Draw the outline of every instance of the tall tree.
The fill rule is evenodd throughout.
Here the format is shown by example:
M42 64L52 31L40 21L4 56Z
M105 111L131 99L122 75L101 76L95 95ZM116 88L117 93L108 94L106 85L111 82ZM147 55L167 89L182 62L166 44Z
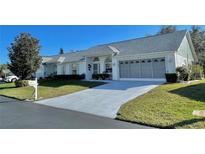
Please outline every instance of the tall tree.
M190 32L193 44L194 47L198 58L200 64L203 65L204 69L205 67L205 31L204 31L198 26L192 26L192 28Z
M158 34L162 34L171 33L176 31L176 26L168 25L164 26L166 25L162 26L161 27L158 33Z
M60 48L59 54L64 54L64 52L63 48Z
M8 67L11 71L13 73L19 77L21 79L29 79L33 76L31 75L36 72L39 67L41 63L41 58L39 55L40 46L39 44L39 40L38 40L30 35L29 33L20 33L14 40L14 41L10 46L8 49L9 53L10 62L8 65Z

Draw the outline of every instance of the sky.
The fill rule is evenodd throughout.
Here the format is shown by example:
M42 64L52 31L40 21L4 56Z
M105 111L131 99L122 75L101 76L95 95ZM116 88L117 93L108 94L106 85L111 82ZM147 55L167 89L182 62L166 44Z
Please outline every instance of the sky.
M60 48L64 48L64 52L68 52L72 50L83 50L93 46L112 42L119 41L141 37L155 34L159 31L160 27L156 25L154 26L148 25L150 26L137 25L133 26L117 25L110 25L104 26L106 25L93 26L89 25L73 26L60 26L55 25L51 26L17 26L11 25L13 26L0 26L0 64L8 63L9 59L8 58L8 53L7 49L13 41L14 39L19 33L24 32L30 33L31 35L39 40L41 45L40 54L42 56L46 56L58 54ZM187 25L188 26L177 26L177 30L189 29L192 27ZM205 29L205 26L200 26L204 29Z

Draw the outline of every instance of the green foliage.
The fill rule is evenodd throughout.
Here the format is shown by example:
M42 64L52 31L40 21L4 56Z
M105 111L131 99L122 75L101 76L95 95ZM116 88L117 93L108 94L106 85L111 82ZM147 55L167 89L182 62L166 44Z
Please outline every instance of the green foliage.
M204 31L198 26L193 26L191 31L190 32L191 37L192 39L193 45L195 49L195 51L196 53L200 64L205 68L205 31Z
M16 88L17 87L26 87L30 84L28 84L28 80L19 80L15 81Z
M179 80L182 81L189 81L190 77L190 72L189 68L183 66L181 67L177 67L176 70L178 77Z
M25 33L20 33L14 40L14 41L8 49L9 52L10 64L8 64L8 67L11 71L13 73L23 80L25 79L29 79L33 76L31 75L36 72L39 67L41 63L41 58L39 55L40 46L39 45L39 41L35 38L30 35L31 34Z
M192 80L202 79L203 77L203 67L201 65L197 64L193 65L191 65L190 68L191 71L190 78Z
M171 33L176 31L176 26L168 25L164 26L166 25L162 26L161 25L160 32L159 30L158 34L162 34Z
M93 74L92 77L93 79L98 80L102 80L109 79L110 78L110 74L103 73L101 74Z
M178 77L176 73L167 73L165 74L166 78L166 81L172 83L176 83L178 78Z

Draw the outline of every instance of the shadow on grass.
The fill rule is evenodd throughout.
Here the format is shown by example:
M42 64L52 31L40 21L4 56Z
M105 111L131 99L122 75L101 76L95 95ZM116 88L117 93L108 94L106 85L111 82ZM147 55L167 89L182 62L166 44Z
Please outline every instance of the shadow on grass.
M165 127L166 128L172 128L181 127L192 124L199 122L205 122L205 118L193 118L195 119L186 120L176 123L173 124Z
M0 87L0 90L6 89L10 89L17 88L15 86L13 87Z
M118 118L114 118L117 120L131 123L136 124L138 124L150 127L162 129L176 129L177 127L181 127L192 124L199 122L205 122L205 118L198 118L198 119L196 118L188 120L180 121L182 122L175 123L171 125L165 126L158 125L156 124L157 125L153 124L149 124L142 122L133 121L127 120L123 120Z
M169 92L191 99L198 101L205 102L205 83L201 83L201 84L192 85L184 87L170 91Z
M73 86L81 86L85 87L90 88L100 85L105 84L102 82L93 82L89 81L73 80L61 80L63 79L59 80L60 79L56 80L40 80L39 83L40 86L51 87L55 88L67 85L70 86L68 85Z

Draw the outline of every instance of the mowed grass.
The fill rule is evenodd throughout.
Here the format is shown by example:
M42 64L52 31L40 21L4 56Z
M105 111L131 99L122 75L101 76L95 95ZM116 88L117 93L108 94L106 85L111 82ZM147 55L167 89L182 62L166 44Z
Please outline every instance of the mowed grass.
M43 80L39 82L38 91L38 98L41 99L51 98L53 97L60 96L72 93L90 88L104 84L105 83L99 82L84 81L72 80ZM2 83L4 84L0 84L0 95L16 98L22 100L28 99L32 99L33 88L31 87L24 87L16 88L14 83Z
M205 110L205 79L200 81L194 82L190 84L177 83L173 84L166 84L162 85L139 97L121 106L120 110L118 112L117 119L149 125L158 127L163 128L205 128L205 118L192 115L193 110Z

